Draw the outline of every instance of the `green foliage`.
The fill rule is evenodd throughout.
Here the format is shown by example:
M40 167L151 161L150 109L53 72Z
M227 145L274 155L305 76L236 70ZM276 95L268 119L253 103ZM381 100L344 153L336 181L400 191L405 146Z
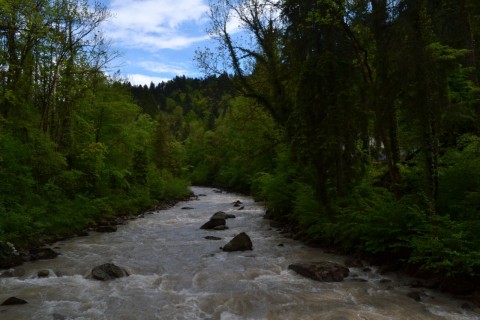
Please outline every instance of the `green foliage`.
M296 185L295 180L297 172L291 163L289 153L284 150L277 155L277 164L275 170L271 173L261 172L257 174L254 184L254 189L257 193L257 197L265 199L267 208L272 211L274 218L285 221L289 217L294 204L293 203L294 200L292 196L295 194Z
M480 244L478 237L480 230L480 224L478 221L458 222L450 220L448 217L436 216L431 220L426 229L421 235L412 239L412 244L413 252L409 260L410 262L421 266L422 269L430 270L450 276L478 274L480 271L480 252L479 248Z
M425 216L419 208L412 204L408 197L404 197L399 201L395 200L392 194L382 188L372 188L367 182L355 188L351 194L338 202L335 219L325 227L326 235L329 240L335 242L348 250L356 250L371 253L399 253L410 249L410 240L421 232L425 225Z

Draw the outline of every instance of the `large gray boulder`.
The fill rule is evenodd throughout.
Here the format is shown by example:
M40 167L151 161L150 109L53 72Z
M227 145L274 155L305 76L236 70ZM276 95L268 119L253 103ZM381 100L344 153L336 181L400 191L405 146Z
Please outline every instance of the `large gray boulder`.
M313 280L325 282L339 282L349 275L349 269L342 265L332 262L324 261L322 262L318 262L306 264L307 263L299 263L291 264L288 268L305 277Z
M91 275L93 279L104 281L108 280L112 280L118 278L129 276L128 272L124 269L112 263L107 263L99 266L94 267L91 272Z
M244 231L236 236L228 243L221 249L226 252L240 251L253 250L253 245L251 239Z

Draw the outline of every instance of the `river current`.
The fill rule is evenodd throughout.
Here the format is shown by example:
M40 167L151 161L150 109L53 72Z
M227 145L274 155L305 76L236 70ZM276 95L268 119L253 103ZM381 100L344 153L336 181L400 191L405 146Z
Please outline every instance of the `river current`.
M30 262L17 268L18 277L0 278L0 302L12 296L26 300L28 304L16 306L0 306L0 320L45 319L125 320L176 319L321 319L329 320L372 319L480 319L478 309L466 310L461 307L466 301L422 288L419 303L406 295L413 289L409 286L411 279L396 275L379 275L373 268L351 268L349 277L339 283L321 283L301 277L288 269L288 265L297 262L329 261L343 263L345 257L329 254L286 237L271 228L268 220L263 219L264 208L249 197L228 193L219 193L210 188L191 187L199 199L180 203L169 209L158 211L119 227L116 233L92 233L86 237L79 237L53 244L52 248L61 254L55 259ZM104 263L113 263L128 270L130 276L106 282L92 280L87 277L93 267ZM253 251L223 253L219 248L241 232L246 232L253 241ZM227 220L228 230L220 231L201 230L200 226L218 211L234 214L236 218ZM43 279L37 276L38 270L48 270L51 276ZM240 199L245 209L239 210L232 203ZM206 240L205 236L217 236L222 240Z

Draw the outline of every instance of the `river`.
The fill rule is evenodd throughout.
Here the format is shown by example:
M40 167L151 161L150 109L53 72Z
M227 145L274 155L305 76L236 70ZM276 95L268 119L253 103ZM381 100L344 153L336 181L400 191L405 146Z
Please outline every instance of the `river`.
M192 191L198 196L198 200L182 202L167 210L158 211L119 227L116 233L96 233L56 243L51 246L60 254L56 259L30 262L16 268L23 276L0 279L0 302L13 295L29 302L25 305L0 307L0 320L45 319L127 320L174 319L329 319L333 320L360 319L456 319L480 319L479 309L467 310L460 308L465 301L423 288L420 303L408 297L410 278L394 275L381 275L372 270L350 268L350 277L339 283L321 283L301 277L287 268L290 263L326 260L342 263L346 257L329 254L286 237L271 228L268 220L263 219L264 208L249 197L228 193L219 193L210 188L192 187ZM94 266L110 262L127 269L131 276L105 282L88 279L87 275ZM243 230L249 235L253 243L253 251L227 253L218 249ZM228 231L202 231L199 227L218 211L236 214L236 219L227 219ZM50 270L51 277L46 278L36 277L39 270ZM231 204L237 200L242 201L245 210L239 210ZM220 236L223 240L206 240L208 235ZM189 210L181 209L186 206L193 208Z

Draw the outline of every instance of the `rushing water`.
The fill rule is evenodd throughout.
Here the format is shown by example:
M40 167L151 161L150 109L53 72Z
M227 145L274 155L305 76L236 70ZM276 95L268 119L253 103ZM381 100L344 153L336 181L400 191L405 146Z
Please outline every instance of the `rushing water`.
M87 237L76 238L52 245L61 255L55 259L29 263L17 268L24 271L24 276L0 279L0 302L11 296L28 300L26 305L0 307L0 320L41 319L106 319L110 320L153 319L383 319L479 319L480 314L460 308L465 301L453 299L449 296L422 289L422 300L417 302L406 296L411 289L406 278L379 275L373 270L350 269L351 276L340 283L322 283L303 278L287 268L290 263L326 260L343 263L344 258L326 253L285 237L270 228L269 222L262 218L265 209L248 197L224 193L220 194L209 188L193 187L193 192L199 196L197 200L180 203L170 209L156 212L119 227L116 233L93 233ZM107 282L91 280L86 277L95 265L112 262L127 269L131 276ZM254 247L253 251L225 253L218 249L243 230L251 237ZM227 219L228 231L210 231L198 229L216 210L236 214L236 219ZM37 278L37 271L47 269L53 275L47 278ZM240 199L246 209L238 210L231 203ZM221 237L219 241L204 239L209 235ZM188 205L192 210L181 210Z

